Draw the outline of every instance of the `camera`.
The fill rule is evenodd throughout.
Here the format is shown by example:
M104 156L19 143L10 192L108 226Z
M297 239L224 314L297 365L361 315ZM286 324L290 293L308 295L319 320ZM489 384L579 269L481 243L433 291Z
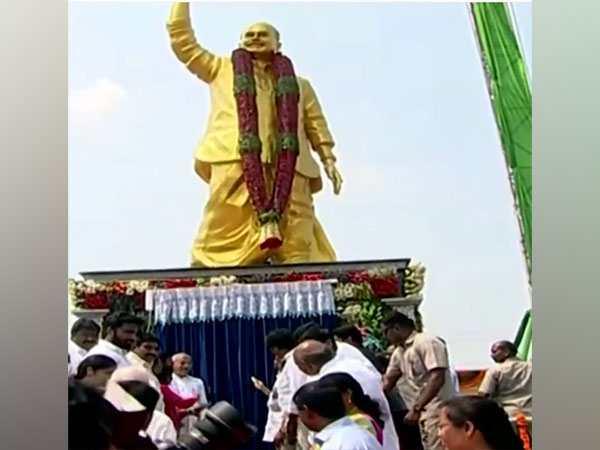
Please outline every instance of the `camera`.
M199 420L195 422L194 427L188 435L182 436L177 444L167 450L223 450L234 449L248 442L256 431L255 427L244 422L242 417L239 411L229 403L225 401L219 401L207 410L205 412Z

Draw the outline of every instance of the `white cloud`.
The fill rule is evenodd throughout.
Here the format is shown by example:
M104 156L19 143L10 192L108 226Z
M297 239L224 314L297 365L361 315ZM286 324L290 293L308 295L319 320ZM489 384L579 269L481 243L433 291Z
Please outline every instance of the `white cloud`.
M102 78L95 81L91 86L70 91L68 99L69 111L69 118L80 121L97 120L107 116L107 114L117 112L127 99L127 92L122 86L106 78Z

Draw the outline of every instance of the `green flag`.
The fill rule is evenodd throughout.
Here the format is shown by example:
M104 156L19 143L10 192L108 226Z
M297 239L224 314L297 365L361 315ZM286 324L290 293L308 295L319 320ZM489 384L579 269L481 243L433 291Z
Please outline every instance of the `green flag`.
M526 360L532 360L532 329L531 312L530 310L525 313L515 339L514 343L518 351L518 355L522 358Z
M507 5L503 3L472 3L471 9L484 66L494 113L505 157L519 217L524 249L529 272L531 274L532 242L532 220L531 216L532 198L532 107L531 92L528 80L526 64L510 19Z
M531 277L532 245L532 102L526 66L509 13L507 4L502 3L471 3L470 7L477 39L481 53L488 88L506 162L519 222L529 277ZM532 359L532 326L531 311L528 311L523 320L515 343L522 358Z

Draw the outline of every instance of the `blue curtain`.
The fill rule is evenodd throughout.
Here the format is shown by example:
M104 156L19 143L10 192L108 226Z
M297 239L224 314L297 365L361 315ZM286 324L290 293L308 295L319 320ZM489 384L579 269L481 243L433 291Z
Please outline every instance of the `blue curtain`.
M157 333L161 341L163 350L169 352L184 351L192 356L193 362L193 375L202 378L210 392L210 401L226 400L240 410L246 422L255 425L259 430L253 441L245 448L252 449L266 449L272 447L262 442L262 435L267 417L266 396L255 389L251 381L252 376L262 380L267 386L271 386L274 380L273 357L265 345L266 337L273 329L286 328L293 330L305 323L314 321L329 329L335 328L338 318L334 314L310 317L290 317L255 319L233 319L218 321L191 323L172 323L157 327Z

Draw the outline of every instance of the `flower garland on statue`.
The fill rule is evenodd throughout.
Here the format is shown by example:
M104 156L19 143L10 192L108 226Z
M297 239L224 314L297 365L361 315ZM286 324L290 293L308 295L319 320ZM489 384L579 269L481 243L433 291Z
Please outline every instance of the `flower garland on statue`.
M236 49L232 54L234 74L234 94L236 101L238 117L239 149L245 181L253 207L257 215L261 231L260 249L276 248L282 245L282 239L279 227L279 222L288 204L294 176L297 156L299 152L298 129L298 119L299 88L291 60L280 53L275 54L272 61L272 72L276 81L277 153L278 157L271 195L268 195L261 157L261 144L258 126L258 114L252 54L244 49Z

